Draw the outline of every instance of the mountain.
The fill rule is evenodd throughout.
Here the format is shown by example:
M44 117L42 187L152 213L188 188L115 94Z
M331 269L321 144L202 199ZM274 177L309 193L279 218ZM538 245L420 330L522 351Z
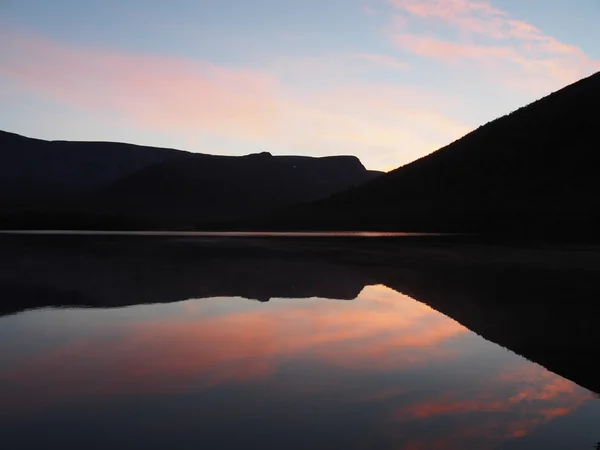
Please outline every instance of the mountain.
M318 200L371 179L376 173L367 171L356 157L342 156L320 158L275 156L265 152L241 157L232 157L201 155L183 160L174 160L151 166L113 184L84 200L96 210L114 214L128 214L161 224L201 224L231 220L291 205Z
M179 228L238 219L247 215L264 214L270 210L318 200L373 179L380 172L368 171L354 156L340 156L317 158L294 156L273 156L267 152L240 157L218 156L117 143L91 142L42 141L0 131L0 157L4 162L0 169L0 203L1 225L5 228Z
M185 158L190 153L169 149L137 146L129 144L102 142L85 142L47 141L29 138L0 130L0 211L37 205L72 196L79 195L102 188L143 168L160 162Z
M598 174L600 169L599 130L600 110L600 73L578 82L482 127L432 154L397 169L362 186L305 207L286 210L239 226L243 227L281 229L353 229L450 232L513 232L564 231L593 232L600 221L600 186Z

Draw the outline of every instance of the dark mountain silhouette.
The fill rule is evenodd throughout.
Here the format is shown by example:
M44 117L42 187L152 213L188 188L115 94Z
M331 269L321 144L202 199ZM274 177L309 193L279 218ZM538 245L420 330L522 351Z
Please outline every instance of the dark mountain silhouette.
M47 141L29 138L0 130L0 211L41 205L61 199L95 191L150 165L165 161L185 158L189 153L176 150L106 142L85 142Z
M85 203L93 205L89 212L101 211L113 214L128 214L162 225L194 225L208 221L214 222L231 220L278 208L317 200L371 179L376 173L367 171L357 158L350 156L342 156L318 158L282 156L272 156L269 152L241 157L232 157L200 155L182 160L173 160L148 167L128 177L85 199Z
M292 156L273 156L267 152L240 157L217 156L191 153L176 150L136 146L128 144L93 142L48 142L0 132L0 155L4 162L0 170L0 212L4 216L1 223L4 228L82 228L99 229L122 228L189 228L199 224L227 221L301 203L314 201L363 183L377 176L379 172L367 171L355 156L342 156L318 158Z
M477 129L459 140L425 157L391 172L359 188L348 191L306 207L283 211L279 214L242 224L243 228L300 229L353 229L451 232L577 230L581 232L595 230L600 220L600 200L598 134L600 95L600 74L596 74Z
M165 240L153 237L66 237L30 236L19 238L0 235L0 315L44 306L120 307L144 303L166 303L195 298L222 297L232 296L267 302L272 298L299 298L320 297L342 300L351 300L357 297L364 286L359 279L351 276L351 270L336 263L312 257L288 258L289 253L263 247L264 241L207 239L190 241L186 239Z

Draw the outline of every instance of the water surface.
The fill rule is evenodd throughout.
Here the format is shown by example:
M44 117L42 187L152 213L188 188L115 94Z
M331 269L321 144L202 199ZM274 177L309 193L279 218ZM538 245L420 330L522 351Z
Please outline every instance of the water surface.
M166 448L265 449L589 449L600 439L600 401L589 391L485 339L421 302L382 285L367 285L354 300L320 298L272 298L267 303L238 297L203 298L165 304L141 305L113 309L43 308L0 317L0 435L7 449L58 448L62 449L162 449Z
M387 232L359 231L326 231L320 232L316 231L296 232L279 232L225 231L221 232L217 231L113 231L91 230L0 230L0 234L13 235L45 235L50 236L54 235L79 236L134 236L181 237L294 237L307 238L330 237L366 237L371 238L394 237L407 237L444 236L444 234L436 233Z

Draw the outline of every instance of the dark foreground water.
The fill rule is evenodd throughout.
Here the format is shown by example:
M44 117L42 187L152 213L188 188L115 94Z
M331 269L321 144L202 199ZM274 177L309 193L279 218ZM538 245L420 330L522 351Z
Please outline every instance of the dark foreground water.
M69 230L0 230L0 235L6 235L25 236L29 235L46 236L96 236L100 237L113 236L133 237L137 236L146 237L220 237L224 238L241 237L269 237L276 238L280 237L315 238L344 238L355 237L370 238L411 237L444 236L444 234L434 233L379 232L361 231L342 231L334 232L330 231L318 232L314 231L302 232L263 232L241 231L126 231Z
M598 347L593 301L600 293L598 266L590 263L591 255L543 253L539 250L509 251L443 246L395 246L394 242L343 247L336 243L275 243L271 240L169 240L160 245L154 236L148 242L123 238L0 238L0 448L5 449L328 449L592 449L600 439L600 400L589 390L478 335L421 301L434 305L489 338L593 389L598 389L594 360ZM527 256L532 267L502 261L522 261ZM570 271L558 270L565 260ZM586 265L571 271L579 260Z
M300 299L272 299L268 304L239 298L211 298L161 305L141 305L118 309L41 309L0 318L0 391L1 407L0 438L7 449L55 448L60 449L172 448L375 449L590 449L600 437L600 402L589 391L472 333L458 323L419 302L383 286L368 286L353 301L316 298Z

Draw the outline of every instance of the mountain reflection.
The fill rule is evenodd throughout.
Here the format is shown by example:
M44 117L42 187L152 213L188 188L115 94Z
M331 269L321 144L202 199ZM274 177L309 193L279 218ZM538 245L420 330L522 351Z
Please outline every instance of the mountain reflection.
M193 396L200 403L215 390L235 390L239 399L224 398L220 410L211 411L211 421L231 421L229 410L252 398L257 415L264 416L264 427L276 426L302 411L343 404L350 421L360 419L354 411L370 411L367 433L382 438L373 448L495 448L499 442L524 435L555 418L572 412L593 397L589 392L564 379L488 343L454 321L423 304L383 286L369 286L352 303L321 300L276 300L267 306L238 299L219 298L151 306L139 306L118 320L119 310L42 310L19 316L22 346L41 347L0 372L3 403L18 418L71 409L84 403L97 404L107 399L171 396ZM62 340L50 346L34 341L61 332ZM262 410L255 398L276 399L278 403ZM318 423L310 421L302 426L308 432L317 433ZM438 430L435 435L422 434L423 426ZM48 324L42 333L34 329L38 323ZM216 441L210 430L197 425ZM4 351L1 358L11 360Z
M37 306L133 306L123 309L41 309L0 317L0 396L3 407L0 431L13 448L34 448L46 440L65 448L114 448L114 440L126 435L131 448L196 447L203 444L213 448L309 448L454 449L532 448L542 443L548 426L561 428L561 421L598 402L589 391L478 336L459 323L418 300L446 307L444 293L463 309L471 306L471 313L456 312L468 321L477 315L489 320L472 298L486 292L486 273L478 273L476 288L455 273L431 268L352 265L320 257L286 257L263 252L227 257L214 253L164 253L129 251L118 254L78 249L57 254L51 246L44 251L37 248L0 275L0 290L6 294L3 307L7 314ZM245 296L270 302L262 303L240 298ZM99 434L100 424L110 431ZM492 310L502 319L496 303ZM525 333L516 326L511 333Z
M82 370L73 370L84 375L84 384L88 385L88 374L83 370L90 359L101 367L114 372L98 374L97 390L106 391L111 387L117 390L143 389L156 384L156 379L168 381L163 387L182 388L188 380L202 374L204 382L210 385L235 380L248 380L265 377L274 372L278 361L291 357L320 361L341 368L358 368L367 365L372 369L391 370L427 363L434 359L440 362L452 356L457 351L443 345L449 340L467 333L465 328L422 304L384 287L368 287L351 305L315 300L299 302L280 301L270 307L252 308L242 305L233 311L222 310L222 305L236 300L228 299L208 299L169 306L168 312L171 316L125 324L122 328L111 327L115 337L91 342L88 338L72 341L27 362L26 368L14 371L12 375L16 380L26 377L43 392L49 379L60 379L68 368L79 363L83 364ZM68 385L72 397L78 383ZM39 313L56 317L56 312L48 311ZM130 375L131 385L122 375ZM87 313L79 310L75 316Z

